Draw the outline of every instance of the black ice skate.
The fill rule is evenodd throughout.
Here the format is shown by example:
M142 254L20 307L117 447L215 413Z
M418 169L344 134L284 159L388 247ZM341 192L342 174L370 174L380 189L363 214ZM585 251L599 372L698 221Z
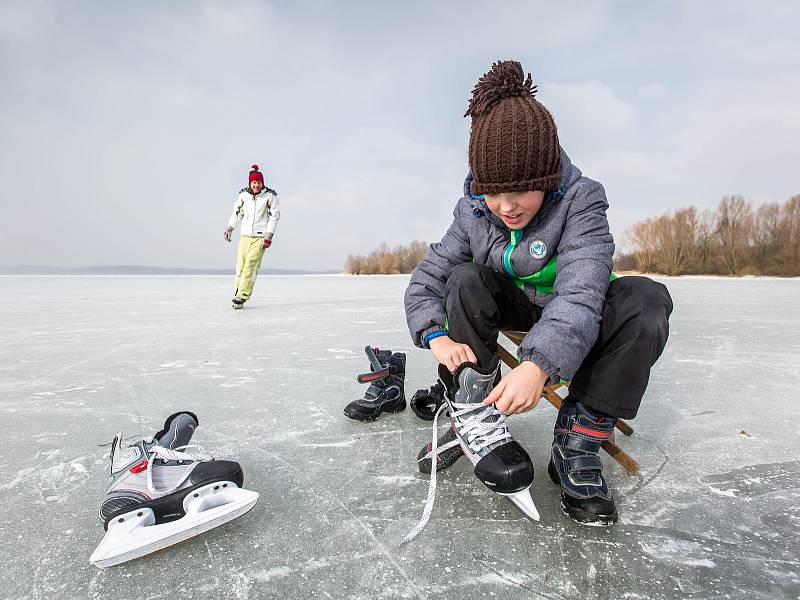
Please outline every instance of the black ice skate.
M472 363L462 363L452 375L444 365L439 365L439 375L446 391L446 404L437 412L433 426L434 432L430 451L431 457L438 455L439 441L436 437L436 420L446 406L449 411L452 429L464 453L473 463L475 476L493 492L507 497L530 518L538 521L540 517L531 497L529 489L532 484L534 472L529 455L513 438L508 429L506 418L494 405L487 405L482 402L492 390L499 375L499 365L493 370L484 370ZM431 513L435 496L437 469L433 469L425 508L420 522L400 543L406 543L415 537L426 525Z
M598 455L602 441L609 439L614 431L615 420L595 416L581 404L568 399L563 402L554 427L554 438L548 472L552 481L561 486L561 507L569 517L585 525L609 526L618 521L614 500L602 475L602 461Z
M232 307L235 309L239 309L243 308L245 301L246 303L246 298L245 298L236 297L232 299Z
M111 452L111 480L99 514L107 532L89 561L99 567L113 566L177 543L225 523L247 512L257 501L258 493L242 489L243 473L239 463L215 459L200 447L188 445L197 425L197 417L188 411L171 415L166 421L163 429L150 438L123 447L121 433L113 440Z
M444 402L444 385L440 382L438 382L428 389L419 389L413 396L410 402L410 406L416 416L423 420L432 421L437 411Z
M363 421L371 421L377 419L383 412L390 413L402 412L406 407L406 402L404 394L404 384L406 356L402 353L393 353L389 350L380 350L367 346L364 350L370 362L370 372L358 375L357 379L359 383L366 383L370 384L363 398L351 402L344 409L344 414L353 419Z

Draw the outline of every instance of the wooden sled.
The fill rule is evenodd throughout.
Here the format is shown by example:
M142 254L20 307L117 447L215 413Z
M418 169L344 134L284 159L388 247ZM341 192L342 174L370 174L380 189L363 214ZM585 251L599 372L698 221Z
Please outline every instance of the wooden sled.
M638 475L640 470L639 464L616 444L615 437L612 432L612 437L608 440L602 442L601 447L625 469L629 475ZM558 410L563 400L567 395L568 383L546 386L543 391L543 397L547 400ZM519 364L517 358L501 346L497 346L500 358L512 369ZM517 346L521 343L527 332L521 331L506 330L501 332L508 339ZM621 419L617 419L616 428L628 437L633 434L633 428Z

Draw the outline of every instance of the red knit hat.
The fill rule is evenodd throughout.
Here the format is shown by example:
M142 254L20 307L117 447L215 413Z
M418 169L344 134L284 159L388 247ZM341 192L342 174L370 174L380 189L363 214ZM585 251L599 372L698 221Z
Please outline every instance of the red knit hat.
M264 183L264 179L263 175L259 170L258 164L253 164L250 171L249 176L249 184L256 180Z

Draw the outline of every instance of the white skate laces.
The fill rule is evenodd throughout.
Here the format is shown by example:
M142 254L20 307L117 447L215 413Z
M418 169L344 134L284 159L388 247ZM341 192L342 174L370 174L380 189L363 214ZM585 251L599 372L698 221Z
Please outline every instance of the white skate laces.
M481 403L470 403L466 404L450 402L455 410L452 414L455 426L462 439L466 440L470 450L477 454L483 450L503 441L513 439L508 429L508 425L506 421L506 415L502 413L493 405L488 405Z
M428 493L422 516L418 523L403 539L400 543L401 546L414 539L424 528L428 522L434 506L436 490L437 470L437 465L438 459L437 452L438 448L437 423L440 415L448 405L446 401L439 408L434 416L432 429L431 460L431 472Z
M203 462L208 462L214 460L212 455L205 451L205 449L198 445L190 445L179 447L173 450L158 445L154 445L148 449L149 460L147 461L146 476L147 487L150 492L156 494L165 494L173 492L183 485L198 463ZM154 484L152 471L154 463L157 458L166 461L189 462L185 471L175 483L163 489L157 489ZM197 452L185 452L189 448L197 449Z

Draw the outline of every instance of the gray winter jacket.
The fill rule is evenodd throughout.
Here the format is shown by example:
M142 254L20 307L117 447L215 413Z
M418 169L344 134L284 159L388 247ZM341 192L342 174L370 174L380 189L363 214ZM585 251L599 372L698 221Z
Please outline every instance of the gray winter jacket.
M552 287L525 284L523 289L530 300L543 309L541 318L531 329L518 349L518 357L535 363L547 373L551 382L572 378L597 338L602 310L612 268L614 245L606 214L608 205L602 185L582 175L562 150L562 184L559 192L548 194L536 216L521 232L511 231L488 208L482 197L473 197L469 191L470 176L465 185L465 195L456 203L453 222L441 242L432 244L425 257L413 272L405 296L405 307L408 325L414 344L427 348L426 337L445 330L446 318L443 301L445 284L454 265L469 261L485 265L513 279L541 271L555 257L555 281Z

